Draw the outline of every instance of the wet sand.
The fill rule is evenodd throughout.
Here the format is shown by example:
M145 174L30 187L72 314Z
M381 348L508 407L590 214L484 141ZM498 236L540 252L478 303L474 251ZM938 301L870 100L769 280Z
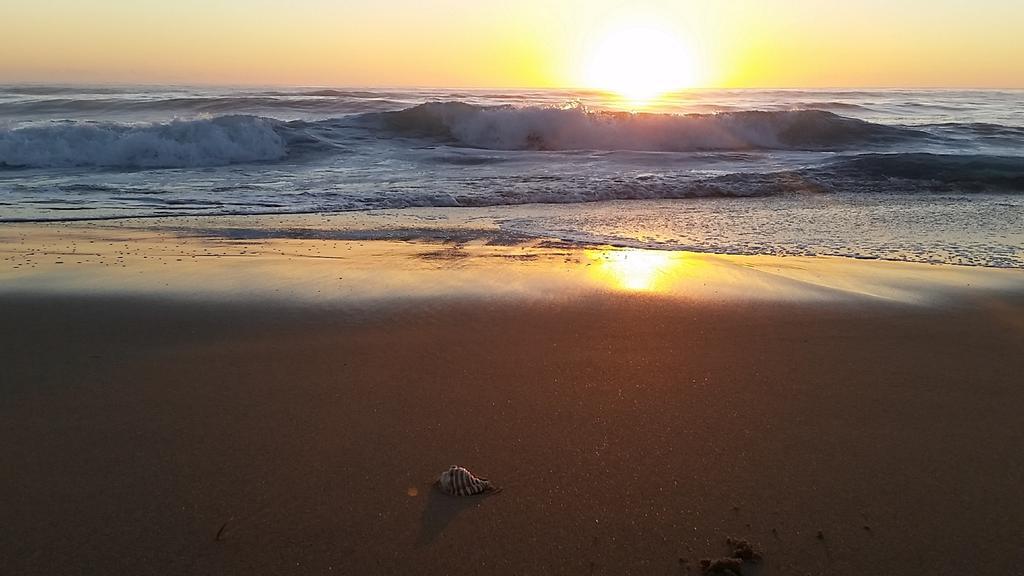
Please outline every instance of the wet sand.
M721 259L687 255L704 266L672 268L675 280L649 278L649 258L594 274L601 261L573 248L392 244L286 244L316 252L292 275L267 277L261 288L241 269L241 256L192 264L189 254L209 247L179 238L176 256L136 242L120 274L146 271L136 284L111 271L116 246L96 250L94 263L52 263L53 247L8 248L0 300L0 396L0 502L6 537L0 540L0 574L384 573L699 574L699 559L725 555L727 536L751 539L765 558L750 574L1013 574L1024 570L1024 462L1015 455L1024 444L1024 300L1012 271L997 274L999 290L963 285L962 277L990 286L986 271L831 259ZM501 495L456 500L431 491L430 482L450 464L462 464L504 486ZM327 252L351 249L344 266L362 283L379 280L370 299L343 280L330 297L294 297L326 282ZM277 243L229 247L259 253L243 265L271 271ZM444 278L461 279L441 292L427 289ZM758 298L744 298L745 281L760 287ZM883 277L888 288L862 280Z

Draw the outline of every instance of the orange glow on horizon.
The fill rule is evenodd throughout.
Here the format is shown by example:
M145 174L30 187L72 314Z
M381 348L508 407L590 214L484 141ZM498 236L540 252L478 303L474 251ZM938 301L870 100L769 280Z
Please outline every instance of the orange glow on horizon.
M222 0L213 3L200 0L8 0L0 4L0 20L13 23L0 37L0 82L102 82L261 85L600 88L638 101L688 87L973 87L1024 88L1024 42L1019 41L1019 23L1024 21L1024 3L1017 0L981 0L969 3L894 2L827 3L810 0L699 2L691 0L569 0L557 3L535 0L514 2L442 0L425 4L411 0L295 0L289 3Z

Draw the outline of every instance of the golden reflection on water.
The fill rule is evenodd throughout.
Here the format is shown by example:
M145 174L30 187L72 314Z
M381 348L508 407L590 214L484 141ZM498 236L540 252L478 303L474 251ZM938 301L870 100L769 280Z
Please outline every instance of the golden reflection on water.
M625 249L596 249L584 251L586 258L590 264L589 269L592 275L603 283L621 290L643 292L663 292L669 290L674 283L682 277L695 275L700 264L697 260L687 259L685 255L677 252Z
M635 114L652 113L668 113L676 111L677 104L665 96L632 96L610 93L605 93L603 104L608 108L614 111L623 112L627 112Z

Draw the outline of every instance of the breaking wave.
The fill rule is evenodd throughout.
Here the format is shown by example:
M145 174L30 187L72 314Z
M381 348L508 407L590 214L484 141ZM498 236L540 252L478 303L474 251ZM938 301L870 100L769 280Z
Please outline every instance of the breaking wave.
M500 150L618 150L675 152L696 151L769 150L840 150L853 145L882 145L928 134L913 129L880 125L819 110L747 111L684 115L595 111L579 106L564 108L542 107L484 107L458 102L433 102L394 112L367 114L362 117L364 122L401 135L438 138L471 147Z
M285 139L274 129L278 122L250 116L224 116L206 120L176 121L160 124L128 124L81 122L61 122L0 131L0 167L88 167L167 168L217 166L239 163L281 160L287 153Z
M582 107L485 107L459 102L432 102L393 112L367 112L319 120L285 121L250 115L234 115L159 123L60 121L0 129L0 168L42 168L85 167L123 169L207 167L281 161L304 161L311 153L324 157L369 146L394 146L405 149L447 146L449 150L494 150L485 157L438 153L428 158L435 162L471 166L500 162L509 158L503 151L680 152L730 154L770 151L818 151L843 153L840 161L814 172L839 177L894 178L1017 189L1024 187L1024 162L1020 157L983 155L881 154L910 141L927 144L945 141L956 142L965 137L999 139L1005 150L1024 140L1024 128L975 123L912 128L872 123L820 110L743 111L708 114L641 114L595 111ZM676 160L666 157L665 168Z

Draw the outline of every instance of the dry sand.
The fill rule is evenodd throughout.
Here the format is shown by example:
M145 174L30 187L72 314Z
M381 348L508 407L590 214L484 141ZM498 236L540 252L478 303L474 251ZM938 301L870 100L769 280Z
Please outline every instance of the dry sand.
M725 556L727 536L753 541L764 560L745 574L1018 574L1024 572L1024 296L1013 290L935 289L927 270L898 266L899 291L855 290L849 278L884 276L892 265L869 262L762 259L733 267L735 260L707 260L702 291L647 290L653 286L584 284L552 295L547 279L562 268L543 267L537 261L556 261L563 267L563 249L587 268L582 251L561 248L524 258L520 248L486 248L508 256L487 269L512 283L543 287L485 298L469 289L452 296L422 290L430 276L387 276L394 297L368 300L341 289L331 299L270 297L283 286L315 286L270 280L266 292L237 284L241 277L225 261L194 277L212 283L218 270L233 280L208 291L195 279L190 294L117 285L119 278L99 261L76 272L41 263L52 256L38 247L10 248L0 292L0 574L698 574L700 559ZM460 464L495 481L505 489L499 496L455 500L430 490L430 481L451 464ZM368 243L376 259L345 262L353 270L416 268L392 245ZM147 287L190 276L188 251L197 248L181 241L185 262L168 256L167 273L154 280L141 255L130 257L125 271L147 269ZM464 258L419 258L441 277L488 278ZM793 276L777 275L799 261L800 274L819 272L814 291L796 291ZM744 279L775 285L767 298L712 297L743 292ZM985 278L985 271L930 267L945 277ZM941 294L923 303L894 298L893 294ZM420 256L454 248L407 245ZM822 287L820 279L842 276L842 288Z

